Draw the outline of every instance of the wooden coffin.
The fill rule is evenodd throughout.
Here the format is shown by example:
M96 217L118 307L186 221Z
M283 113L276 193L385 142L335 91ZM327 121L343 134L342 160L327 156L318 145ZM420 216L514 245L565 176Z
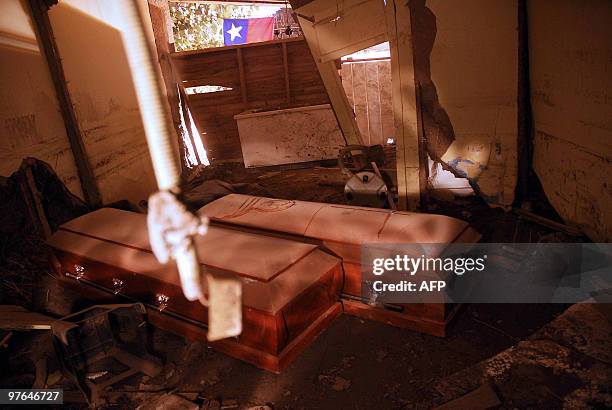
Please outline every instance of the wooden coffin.
M458 307L441 303L372 306L361 302L361 245L365 243L413 244L449 244L454 242L471 243L480 240L480 235L464 221L440 215L405 212L351 206L266 198L237 194L232 194L212 202L201 208L198 212L209 217L218 226L232 226L236 229L256 230L283 237L302 238L324 247L341 258L345 275L343 290L344 308L346 312L367 318L440 336L445 334L447 325Z
M243 332L239 337L216 342L212 345L231 355L271 371L278 372L302 349L319 334L341 310L338 301L342 279L340 260L314 244L238 231L218 226L211 226L207 234L196 241L200 261L205 271L230 273L241 278L243 285ZM100 301L108 301L103 297L114 294L142 302L149 308L149 318L158 326L193 338L204 339L208 310L198 302L189 302L183 296L175 264L160 265L152 254L148 239L145 215L107 208L103 208L62 225L49 241L56 259L56 266L64 281Z

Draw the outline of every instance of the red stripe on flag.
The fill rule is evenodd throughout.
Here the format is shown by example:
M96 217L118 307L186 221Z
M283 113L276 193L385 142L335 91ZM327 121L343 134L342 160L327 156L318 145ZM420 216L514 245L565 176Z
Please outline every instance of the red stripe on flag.
M247 43L266 41L273 40L273 35L274 17L268 18L250 18L248 24Z

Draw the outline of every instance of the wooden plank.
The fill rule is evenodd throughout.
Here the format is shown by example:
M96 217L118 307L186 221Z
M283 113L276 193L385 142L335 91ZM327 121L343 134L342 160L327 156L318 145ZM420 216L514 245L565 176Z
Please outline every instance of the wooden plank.
M263 42L251 43L230 46L216 47L204 49L184 51L178 52L175 53L177 57L188 57L192 55L198 55L212 53L224 52L228 50L233 50L241 48L247 48L264 47L276 44L283 42L289 43L296 42L300 42L304 40L304 37L298 36L294 37L272 40Z
M352 66L352 84L354 95L354 111L356 118L356 122L358 126L365 144L369 144L370 138L368 123L368 109L366 79L366 72L364 64L356 64Z
M298 19L303 32L315 61L320 75L329 97L333 109L346 142L349 145L353 144L357 145L364 144L351 107L345 93L339 76L334 61L322 62L320 58L319 45L316 32L313 24L298 14Z
M247 90L247 86L245 76L244 64L243 59L242 52L242 48L237 48L236 51L237 58L239 70L240 82L240 87L241 91L242 101L245 106L245 108L248 103Z
M420 206L420 199L421 189L419 181L419 149L417 111L413 60L410 10L404 2L397 0L388 0L385 5L385 15L391 55L391 65L393 108L394 120L396 129L395 133L397 150L396 155L399 210L418 210Z
M102 200L89 159L86 152L80 127L74 110L74 106L68 89L59 51L54 37L48 14L48 9L44 2L39 0L28 0L27 2L34 27L51 75L67 135L74 158L85 201L92 207L98 207L102 205Z
M56 319L45 315L34 312L31 312L20 306L12 305L0 305L0 329L11 330L47 330L51 329L51 323L55 322Z
M285 85L287 104L289 105L291 102L291 92L288 61L287 45L284 41L282 44L283 63L284 73Z
M391 137L395 139L395 130L393 114L392 84L391 77L391 65L390 60L378 62L379 70L380 95L381 107L382 136L384 141Z
M377 62L368 62L366 63L359 63L365 65L366 77L366 86L368 119L369 141L370 145L383 143L381 125L381 107L378 71L378 66Z
M383 2L379 0L344 0L341 6L328 0L316 0L311 3L296 10L299 16L308 16L311 25L315 27L317 40L320 46L318 56L322 62L332 61L361 50L386 41L386 28L383 16ZM304 30L304 34L308 41L309 35Z
M169 56L170 48L163 9L148 2L150 16L152 25L158 60L166 92L167 102L168 103L178 144L181 151L180 161L182 174L185 175L188 171L185 155L187 149L183 140L182 135L177 82L174 75L172 65L172 61ZM191 135L189 127L183 131Z
M475 410L484 410L498 407L502 403L488 381L486 383L474 390L464 395L442 405L434 408L434 410L459 410L468 408Z

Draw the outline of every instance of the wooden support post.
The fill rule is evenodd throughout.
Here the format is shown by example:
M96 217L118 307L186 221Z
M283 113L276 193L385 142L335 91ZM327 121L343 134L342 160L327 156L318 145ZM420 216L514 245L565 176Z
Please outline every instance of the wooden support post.
M325 87L340 128L342 132L347 145L359 145L364 144L356 122L354 113L349 103L334 61L322 61L316 32L312 22L299 15L297 15L302 31L310 49Z
M101 206L102 202L101 196L95 181L95 177L86 152L82 137L82 132L79 126L71 99L57 46L49 19L47 2L40 0L27 0L40 48L46 59L50 72L72 152L74 157L85 201L92 207L96 208Z
M288 62L287 43L283 41L281 44L282 48L283 63L284 73L285 84L286 96L286 100L288 107L291 103L291 95L290 84L289 71Z
M240 86L243 104L245 109L248 108L248 104L247 89L245 73L244 66L244 62L242 52L242 50L239 46L236 50L237 54L240 82Z
M166 28L166 20L162 8L149 3L149 14L153 28L154 37L158 60L161 71L174 128L176 132L177 142L181 152L180 162L182 175L186 176L189 171L185 157L187 149L183 140L181 128L182 129L178 86L179 82L175 76L170 53L174 49L168 41L168 34ZM184 132L191 133L187 128ZM189 118L185 117L186 121Z
M426 187L421 187L422 181L420 158L417 100L414 72L410 11L405 1L397 0L387 0L385 7L385 15L391 55L393 110L396 130L397 164L397 178L399 202L399 210L419 210L421 191Z

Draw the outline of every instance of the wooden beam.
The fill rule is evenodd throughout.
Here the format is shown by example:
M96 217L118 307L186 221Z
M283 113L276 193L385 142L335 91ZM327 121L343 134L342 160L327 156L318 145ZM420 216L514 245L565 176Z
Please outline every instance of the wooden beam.
M246 109L248 106L248 102L247 89L245 73L243 56L242 52L242 48L237 48L236 50L238 63L240 82L240 86L242 98L242 102Z
M287 105L291 105L291 98L290 81L289 72L288 59L287 46L286 42L282 42L281 45L282 49L283 63L284 73L285 85Z
M177 143L181 152L180 161L182 177L186 177L189 171L185 157L187 149L183 140L181 128L180 105L178 93L178 85L179 83L175 77L170 54L173 48L168 41L168 35L166 27L166 21L163 9L149 2L149 14L153 28L154 40L156 48L158 60L166 92L167 100L177 138ZM190 130L183 130L190 134Z
M385 16L391 56L392 90L394 119L396 130L396 147L397 177L399 204L399 210L416 210L420 208L421 185L424 177L420 171L421 167L418 114L417 96L414 72L410 11L405 1L397 0L387 0L385 6Z
M317 35L313 23L298 14L298 20L316 64L329 98L335 115L347 145L359 145L364 144L356 122L354 113L350 105L334 62L333 60L324 62L321 59Z
M102 203L101 195L95 181L95 177L86 152L82 136L83 134L78 123L68 88L59 53L52 29L48 14L48 8L43 0L27 0L40 48L46 59L50 72L72 152L74 157L85 201L94 208L100 207Z

